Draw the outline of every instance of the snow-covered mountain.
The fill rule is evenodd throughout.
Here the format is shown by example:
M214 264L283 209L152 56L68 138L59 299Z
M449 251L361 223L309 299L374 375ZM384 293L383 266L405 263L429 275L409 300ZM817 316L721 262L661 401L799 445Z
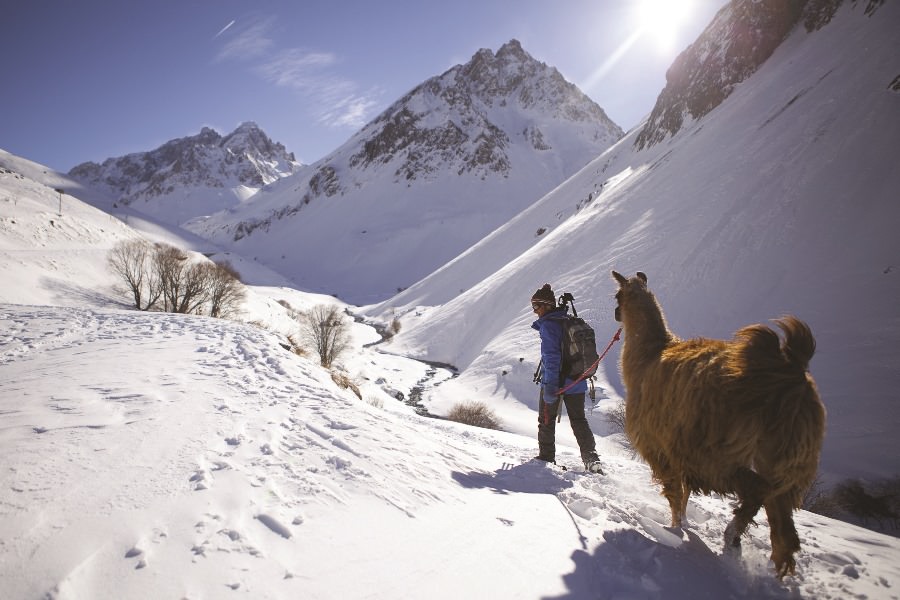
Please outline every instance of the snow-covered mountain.
M302 167L281 143L273 142L254 122L245 122L225 136L205 126L199 134L169 141L155 150L105 160L101 165L88 161L71 169L69 176L83 184L95 187L124 204L164 222L177 225L198 216L205 215L236 206L249 199L262 187L299 171Z
M900 3L837 3L826 25L809 30L801 20L763 63L704 116L686 116L678 129L643 147L635 142L646 128L637 128L570 179L443 268L369 312L403 321L402 332L392 342L394 350L457 366L463 373L431 399L435 413L474 390L507 415L520 414L519 432L531 432L538 398L530 381L538 358L528 298L545 282L575 295L579 312L594 324L604 346L616 329L611 271L645 271L676 335L728 337L739 327L793 313L810 323L819 345L811 366L830 416L821 465L824 479L895 477L900 471L900 461L893 439L900 422L896 391L900 386L900 303L899 173L895 151L900 134L897 81L900 50ZM738 0L725 7L702 36L710 46L726 47L733 28L721 26L769 4ZM601 382L607 393L624 394L617 371L618 344L601 365ZM696 74L695 81L715 81L723 64L710 59ZM534 246L527 247L538 229L550 230Z
M263 189L249 204L186 225L191 230L237 252L254 257L285 274L304 289L332 293L357 304L383 300L433 271L540 198L621 137L623 131L608 118L602 109L559 74L557 70L530 57L514 39L495 52L482 48L470 61L416 86L337 150L300 173Z

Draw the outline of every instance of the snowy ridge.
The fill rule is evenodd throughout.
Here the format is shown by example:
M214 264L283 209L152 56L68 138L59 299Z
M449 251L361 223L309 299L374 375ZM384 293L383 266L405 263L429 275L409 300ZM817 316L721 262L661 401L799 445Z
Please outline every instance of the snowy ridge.
M119 202L172 225L178 225L193 218L235 206L252 197L261 187L300 170L301 166L283 146L270 140L255 123L245 122L225 137L205 126L199 134L170 141L154 150L106 160L100 165L90 162L75 166L68 174L74 179L104 191Z

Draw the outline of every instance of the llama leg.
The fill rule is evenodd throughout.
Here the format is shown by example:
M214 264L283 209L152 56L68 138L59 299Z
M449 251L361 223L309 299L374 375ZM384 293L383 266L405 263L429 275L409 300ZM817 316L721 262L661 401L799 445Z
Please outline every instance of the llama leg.
M786 575L795 573L795 562L793 554L800 549L799 538L792 517L792 505L788 493L766 500L765 508L770 528L770 536L772 548L771 558L775 565L777 577L782 578Z
M764 500L768 493L770 486L765 479L749 469L741 467L735 474L735 488L739 501L739 505L734 512L735 516L726 528L725 535L725 547L740 547L740 538L763 504Z
M682 479L679 476L674 478L662 480L663 489L662 494L669 502L671 514L671 527L682 527L684 515L684 508L687 501L687 497Z
M689 487L686 481L682 481L682 488L683 492L681 505L680 508L680 513L683 523L687 520L686 512L691 492Z

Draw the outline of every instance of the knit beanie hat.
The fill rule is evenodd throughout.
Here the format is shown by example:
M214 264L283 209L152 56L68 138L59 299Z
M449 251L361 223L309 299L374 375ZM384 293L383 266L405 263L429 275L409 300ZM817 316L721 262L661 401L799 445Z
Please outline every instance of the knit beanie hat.
M551 307L555 307L556 303L555 295L551 288L550 284L544 284L540 289L535 292L531 299L531 303L539 303L547 305Z

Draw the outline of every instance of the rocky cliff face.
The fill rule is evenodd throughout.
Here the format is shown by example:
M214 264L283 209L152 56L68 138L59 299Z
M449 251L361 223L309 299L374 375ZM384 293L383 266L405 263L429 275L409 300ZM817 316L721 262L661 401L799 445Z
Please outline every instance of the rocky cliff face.
M801 23L810 31L821 27L828 23L845 0L734 0L721 10L700 37L677 58L666 73L667 83L656 103L647 123L635 140L635 148L641 149L660 142L679 131L685 119L699 119L711 111L730 95L735 86L746 79L758 69L797 25ZM850 1L864 5L866 14L873 14L885 0Z

